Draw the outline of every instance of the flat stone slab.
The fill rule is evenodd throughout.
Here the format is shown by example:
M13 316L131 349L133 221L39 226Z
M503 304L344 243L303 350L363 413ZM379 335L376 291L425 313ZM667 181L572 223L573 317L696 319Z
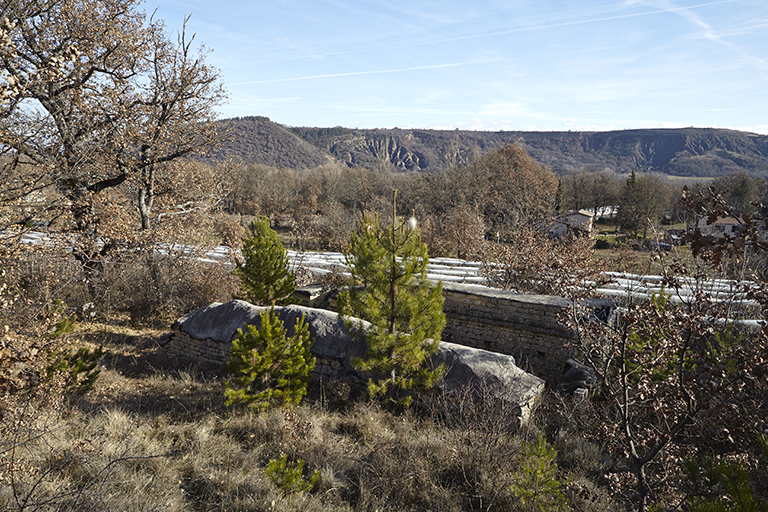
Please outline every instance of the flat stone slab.
M345 321L335 312L295 305L275 307L275 311L283 322L288 336L293 335L297 320L304 316L311 337L314 341L310 352L316 357L343 361L349 370L353 370L352 359L363 356L365 352L365 342L363 338L350 333ZM244 329L246 325L261 326L261 313L269 308L253 305L243 300L234 300L226 303L213 303L186 315L175 322L171 327L183 332L196 339L210 339L217 342L228 344L237 337L239 329ZM363 322L364 327L370 324Z

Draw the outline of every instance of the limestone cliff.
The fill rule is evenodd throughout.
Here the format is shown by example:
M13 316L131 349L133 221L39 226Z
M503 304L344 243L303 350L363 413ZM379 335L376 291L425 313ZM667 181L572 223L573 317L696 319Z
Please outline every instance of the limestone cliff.
M605 132L492 132L449 130L381 129L362 130L339 127L330 128L284 127L264 118L227 119L224 124L237 134L220 154L232 153L246 162L298 169L336 162L346 165L410 172L435 172L471 161L474 156L507 144L520 144L537 160L559 173L582 169L609 170L621 173L636 169L647 170L681 176L701 177L716 176L744 171L754 176L768 176L768 136L731 130L702 128L629 130Z

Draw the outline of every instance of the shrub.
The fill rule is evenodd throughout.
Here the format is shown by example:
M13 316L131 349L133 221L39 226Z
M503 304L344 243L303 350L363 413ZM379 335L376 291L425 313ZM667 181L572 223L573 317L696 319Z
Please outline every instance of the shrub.
M224 216L214 221L214 230L215 234L221 241L225 245L235 249L240 247L242 240L246 235L246 229L234 218Z
M522 442L522 458L516 480L512 485L512 490L515 496L525 505L535 506L540 512L551 511L568 510L567 500L562 491L562 485L557 476L557 465L555 461L557 453L554 447L548 447L543 437L539 433L536 442Z
M30 398L37 394L50 396L57 400L70 393L85 394L98 379L100 371L98 363L104 353L101 347L93 350L85 346L75 347L66 337L75 329L76 321L74 315L67 315L68 308L60 299L53 304L42 307L36 317L37 323L32 336L25 336L12 333L7 327L0 337L0 416L2 416L3 402L15 395L27 394Z
M84 284L85 280L82 268L66 251L52 247L37 247L32 245L16 244L14 240L2 239L0 243L0 328L20 334L34 336L44 336L59 319L58 312L61 304L77 307L93 300Z
M301 493L309 491L313 488L320 476L320 470L315 470L307 481L303 476L304 460L300 459L290 464L287 461L287 455L282 454L280 459L274 459L270 460L265 470L267 477L279 488L284 492L288 494L295 493Z
M585 237L564 237L558 240L532 228L521 227L514 234L514 238L508 242L496 242L488 241L482 245L482 254L478 255L482 262L481 273L492 287L524 293L555 295L573 294L575 290L583 290L585 281L598 283L606 278L601 275L602 263L593 261L594 251L594 241Z
M50 380L58 373L64 376L64 387L66 391L78 394L84 394L92 388L101 373L98 367L98 362L105 353L102 347L92 350L87 347L78 347L80 348L69 350L62 350L51 365L47 369L47 375Z
M55 322L46 337L50 344L46 350L49 363L45 369L45 373L48 381L52 381L58 376L64 377L58 383L65 393L85 394L93 387L100 374L99 361L104 354L104 350L101 346L93 350L86 346L72 347L61 338L73 331L76 325L75 317L66 315L67 307L60 299L55 305L44 308L44 317L48 318L51 323Z
M215 301L227 302L237 290L236 279L226 265L205 263L194 259L194 253L170 246L166 254L158 254L152 245L139 248L135 253L121 255L105 265L105 270L100 279L101 289L104 299L99 300L100 308L111 308L129 315L134 323L167 323L189 312Z
M294 278L289 269L289 262L287 253L274 230L270 226L269 217L260 217L253 221L249 228L249 236L243 239L243 245L242 249L243 261L238 261L234 274L242 279L241 289L246 300L255 304L266 305L284 305L292 302L292 295L295 290Z
M297 321L293 335L287 338L283 323L276 315L273 307L261 314L261 330L251 325L246 326L246 330L238 329L238 336L232 343L231 355L227 367L235 380L225 382L226 404L245 403L251 408L263 411L279 401L284 405L298 404L304 395L310 378L309 374L315 365L315 358L311 356L310 350L311 342L308 329L303 317Z
M763 512L768 510L768 496L765 485L767 477L764 469L760 468L760 463L752 465L752 471L743 461L721 460L716 461L709 457L688 460L685 466L694 489L689 494L689 511L694 512ZM759 449L762 453L763 465L768 458L768 434L761 434L758 438Z

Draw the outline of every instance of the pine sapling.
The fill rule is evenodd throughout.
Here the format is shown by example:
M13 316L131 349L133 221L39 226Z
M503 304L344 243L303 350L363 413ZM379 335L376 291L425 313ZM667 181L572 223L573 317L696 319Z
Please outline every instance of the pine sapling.
M292 295L295 290L294 275L290 272L288 255L277 234L270 226L269 218L264 216L253 221L249 228L249 235L243 239L242 254L244 259L238 262L234 274L242 279L241 287L243 294L243 298L254 304L263 305L284 305L292 303Z
M365 358L356 360L355 364L364 371L372 372L376 378L369 380L369 391L372 396L383 396L407 406L413 399L407 392L414 389L430 389L443 374L443 368L429 369L427 359L437 351L445 319L443 308L442 284L432 285L427 278L428 250L413 222L398 221L395 213L395 224L383 230L377 217L365 216L358 231L352 234L349 249L345 254L352 276L351 287L339 296L339 310L343 316L360 318L371 322L372 328L367 334L367 349ZM393 200L393 212L396 213L396 204Z
M261 329L251 325L246 326L246 330L238 329L238 337L233 341L230 358L227 367L234 379L225 383L226 404L244 403L253 409L263 411L274 405L288 406L298 404L305 394L308 382L316 361L310 352L311 341L308 328L303 316L297 320L293 336L287 337L283 323L275 312L273 307L261 314Z

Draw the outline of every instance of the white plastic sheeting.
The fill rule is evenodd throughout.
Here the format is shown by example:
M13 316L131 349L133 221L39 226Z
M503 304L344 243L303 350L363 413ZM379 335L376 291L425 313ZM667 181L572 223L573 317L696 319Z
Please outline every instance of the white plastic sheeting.
M703 293L718 300L732 301L744 306L753 306L757 304L747 298L747 291L757 284L749 282L737 283L733 281L717 279L701 280L678 278L678 285L674 289L663 286L663 277L655 275L642 275L608 272L609 282L597 288L599 294L608 297L625 297L642 298L649 297L653 294L668 293L673 301L695 300L697 293ZM428 278L435 281L440 280L453 282L486 285L487 281L481 274L482 263L451 258L432 258L428 266ZM290 265L294 268L302 268L320 275L337 271L347 274L348 269L344 255L340 253L322 252L300 252L288 250ZM159 243L155 251L160 255L181 254L208 264L222 263L231 266L235 257L239 257L241 253L223 245L211 248L201 248L190 245ZM30 231L25 233L19 238L19 243L65 247L71 251L72 243L69 237ZM0 233L0 238L9 237L9 233Z

